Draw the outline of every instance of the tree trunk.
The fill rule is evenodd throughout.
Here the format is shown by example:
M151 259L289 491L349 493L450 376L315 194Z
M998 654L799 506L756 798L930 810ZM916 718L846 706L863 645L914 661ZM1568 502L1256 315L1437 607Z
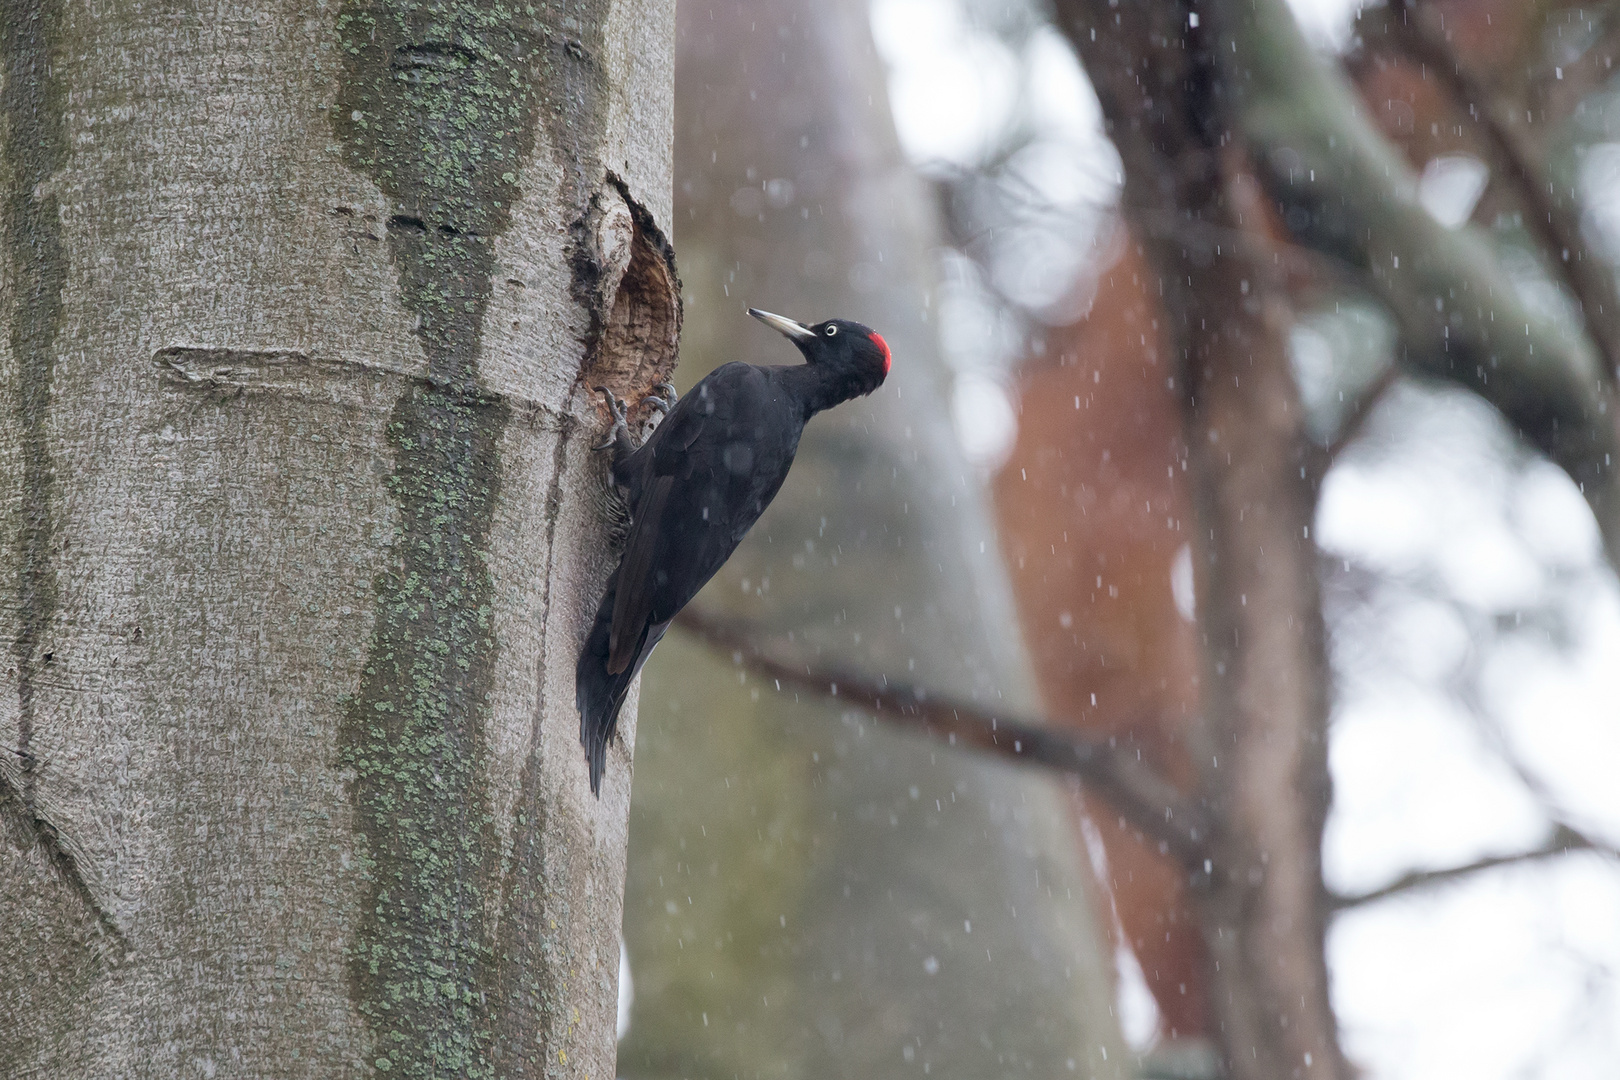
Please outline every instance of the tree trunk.
M18 0L3 15L3 243L0 463L0 629L10 646L0 704L0 1072L8 1076L611 1076L630 762L617 753L600 803L589 796L573 707L572 662L607 569L591 384L604 381L632 399L672 366L679 315L669 250L672 3L650 0L521 15L469 3L191 4L73 8L58 0Z
M1187 259L1176 270L1190 273L1192 299L1184 311L1190 405L1186 440L1199 514L1195 551L1199 626L1203 639L1206 719L1196 738L1201 796L1216 814L1202 924L1213 963L1210 994L1230 1080L1348 1080L1353 1074L1339 1047L1325 961L1326 897L1321 874L1321 842L1331 796L1327 760L1329 677L1315 547L1309 536L1315 501L1306 478L1304 416L1286 351L1291 314L1264 248L1264 205L1253 182L1233 167L1230 154L1222 171L1223 189L1199 211L1245 241L1208 260Z
M1073 325L1048 329L1044 356L1028 358L1020 368L1018 442L995 484L1000 529L1042 692L1055 721L1133 752L1188 794L1197 786L1187 734L1199 709L1199 641L1183 596L1175 595L1179 573L1191 587L1192 494L1183 435L1185 391L1176 389L1183 366L1165 327L1156 269L1144 256L1142 244L1124 225L1123 252L1101 275L1089 314ZM1160 1012L1161 1059L1209 1057L1208 959L1181 852L1163 852L1094 790L1084 802L1106 855L1106 882L1124 941L1134 953Z

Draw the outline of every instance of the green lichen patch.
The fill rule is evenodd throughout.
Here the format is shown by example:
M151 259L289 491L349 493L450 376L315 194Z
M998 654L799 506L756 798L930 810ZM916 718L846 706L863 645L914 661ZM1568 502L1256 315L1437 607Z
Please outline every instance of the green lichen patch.
M349 963L358 1008L377 1036L375 1068L405 1077L492 1077L482 979L492 955L484 913L498 849L481 773L483 728L494 648L489 572L484 560L496 489L496 445L509 411L503 403L470 398L449 387L417 386L398 403L389 429L396 460L389 487L403 514L397 544L398 564L378 582L375 636L361 691L350 705L345 727L344 764L354 771L353 795L369 848L370 891Z
M335 23L344 69L331 120L350 166L372 179L390 202L389 250L428 363L428 379L404 395L390 420L395 465L389 484L400 513L393 568L377 581L375 630L364 682L347 710L343 759L354 771L353 795L368 849L369 884L350 962L351 994L377 1041L372 1067L390 1076L473 1078L544 1071L527 1053L501 1057L516 1038L533 1047L537 1028L511 1022L545 1008L542 972L549 937L537 925L494 941L487 917L497 899L532 916L543 899L544 883L501 865L483 766L495 640L491 624L492 584L486 561L499 467L497 448L510 411L478 390L478 360L498 237L510 227L521 175L544 126L558 173L564 221L583 216L602 175L597 156L604 126L606 81L599 60L607 0L545 0L536 3L460 0L347 0ZM541 866L537 784L530 768L512 858Z
M406 306L419 317L418 333L426 349L433 379L469 388L474 375L479 329L488 299L494 237L508 228L523 161L532 150L539 93L535 70L549 31L533 5L457 2L349 3L336 22L346 72L332 118L350 164L376 181L393 206L388 232Z
M364 682L346 713L342 758L354 772L353 795L367 846L370 883L350 960L351 994L375 1036L374 1069L391 1077L493 1077L487 973L493 956L486 914L500 868L483 767L493 653L492 584L486 561L499 472L497 447L510 410L478 392L475 376L497 238L509 225L522 162L532 149L540 93L535 73L548 30L532 5L400 2L347 3L336 22L345 71L332 121L351 165L373 179L391 202L390 252L429 365L429 379L404 393L390 420L395 466L388 485L400 513L394 567L378 579L373 637Z

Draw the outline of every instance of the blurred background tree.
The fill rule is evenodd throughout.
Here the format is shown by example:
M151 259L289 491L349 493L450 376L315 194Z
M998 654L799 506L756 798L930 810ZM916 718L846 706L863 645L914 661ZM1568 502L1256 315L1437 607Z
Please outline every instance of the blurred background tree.
M824 420L781 503L703 600L701 634L670 640L644 680L626 929L638 995L619 1063L622 1075L995 1075L1117 1068L1123 1039L1131 1074L1167 1076L1609 1076L1620 1059L1615 693L1620 690L1620 498L1614 460L1620 118L1610 83L1620 35L1615 5L1452 0L1366 8L1347 3L918 0L735 6L683 2L677 100L677 238L689 305L683 377L780 347L738 316L742 303L868 320L896 343L896 375L866 411ZM963 742L1024 758L1036 744L968 730L1040 715L1056 734L1036 755L1093 781L1063 788L968 757ZM974 964L989 910L1002 911L1014 946ZM958 738L956 748L884 729L911 714ZM1017 884L1030 861L1049 862L1050 908ZM927 814L932 791L974 792L972 808ZM880 700L898 682L961 708ZM1089 868L1090 894L1067 884L1077 860ZM1119 772L1139 757L1155 789ZM1159 789L1168 824L1141 813ZM876 709L850 707L857 678ZM984 538L1006 567L973 558Z
M1107 950L1092 917L1080 838L1054 780L889 732L835 700L810 699L677 635L657 654L642 686L626 933L638 1004L619 1058L623 1076L874 1076L901 1070L962 1079L1008 1074L1124 1076L1124 1051L1111 1017ZM846 662L874 675L922 683L943 694L1030 711L1032 686L980 476L966 464L951 427L947 383L928 299L938 237L929 191L903 159L884 100L884 76L862 0L809 5L780 1L687 6L678 11L677 238L686 286L684 387L727 359L796 363L788 345L744 315L745 303L812 320L836 313L880 327L898 360L882 392L811 425L786 488L699 604L703 612L745 620L814 666Z

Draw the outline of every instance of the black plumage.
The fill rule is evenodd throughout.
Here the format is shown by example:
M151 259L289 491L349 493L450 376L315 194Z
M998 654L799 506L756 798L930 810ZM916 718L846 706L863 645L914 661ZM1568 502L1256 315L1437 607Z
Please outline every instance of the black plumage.
M609 581L576 667L576 700L593 792L599 792L607 745L614 736L618 715L628 688L675 616L724 563L779 490L791 466L805 424L815 413L877 389L889 372L890 350L879 334L858 323L835 319L809 327L771 313L748 311L792 340L806 359L803 365L763 367L735 361L717 368L672 407L654 431L639 449L629 440L621 405L605 392L616 421L607 447L614 451L613 480L624 491L630 522L621 561Z

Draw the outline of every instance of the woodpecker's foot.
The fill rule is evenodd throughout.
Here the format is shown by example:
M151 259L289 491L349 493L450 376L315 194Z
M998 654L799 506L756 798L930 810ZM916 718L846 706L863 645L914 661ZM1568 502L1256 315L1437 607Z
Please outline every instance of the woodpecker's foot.
M612 426L603 442L592 447L593 450L600 451L614 449L619 443L620 439L628 440L628 428L625 411L625 404L617 398L605 387L597 386L592 389L603 395L614 421Z
M644 403L656 409L662 414L666 414L675 407L679 399L674 386L666 381L655 385L654 389L663 393L662 397L650 395L643 399Z

